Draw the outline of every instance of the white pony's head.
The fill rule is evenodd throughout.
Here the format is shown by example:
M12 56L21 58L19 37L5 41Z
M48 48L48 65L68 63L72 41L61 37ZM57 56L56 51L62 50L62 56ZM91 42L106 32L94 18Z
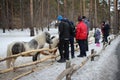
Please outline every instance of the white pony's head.
M59 41L59 37L55 36L54 36L51 38L53 43L49 45L52 47L50 48L54 48L58 46Z
M46 32L42 32L39 36L38 34L34 39L38 42L38 44L44 45L44 43L46 43L51 44L52 42L50 33Z
M46 43L51 44L52 42L50 33L46 32L43 33L45 33Z

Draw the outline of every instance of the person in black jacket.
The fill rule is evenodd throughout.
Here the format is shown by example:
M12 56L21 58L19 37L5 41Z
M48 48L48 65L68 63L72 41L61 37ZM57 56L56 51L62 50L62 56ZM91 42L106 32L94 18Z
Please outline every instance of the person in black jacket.
M58 17L58 21L60 21L58 28L59 34L59 43L58 47L60 55L60 59L56 62L66 62L64 61L69 60L69 42L70 34L70 30L69 23L64 19L63 18L60 14Z
M70 31L70 37L69 42L70 40L71 53L71 58L75 58L74 51L74 42L75 32L76 32L74 23L71 21L69 21Z
M103 28L104 33L103 34L103 41L108 43L108 39L107 38L109 35L110 29L110 25L107 23L106 22Z

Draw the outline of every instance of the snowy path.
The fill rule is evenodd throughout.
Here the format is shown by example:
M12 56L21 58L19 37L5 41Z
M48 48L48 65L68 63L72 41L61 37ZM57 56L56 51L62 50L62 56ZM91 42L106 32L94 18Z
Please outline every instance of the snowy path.
M120 80L120 41L118 45L116 48L116 52L115 52L117 56L118 63L117 67L118 65L118 71L116 72L116 76L114 80Z

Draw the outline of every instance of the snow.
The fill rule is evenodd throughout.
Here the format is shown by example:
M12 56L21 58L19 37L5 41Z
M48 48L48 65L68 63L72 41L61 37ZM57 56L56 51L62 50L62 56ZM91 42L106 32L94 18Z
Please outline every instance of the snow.
M94 62L93 60L91 63L90 59L85 65L72 75L72 80L113 80L115 77L114 73L115 74L117 72L118 68L117 66L118 62L117 57L114 53L115 53L115 49L120 40L120 36L119 36L114 40L112 41L111 45L108 45L105 50L104 49L100 55L101 56L96 57ZM56 80L57 76L65 69L66 65L66 63L59 63L56 61L55 60L52 64L52 60L49 60L42 63L40 63L36 66L38 66L38 70L34 72L19 79L20 80ZM30 37L29 34L29 29L24 29L24 31L18 30L16 29L12 31L7 31L6 29L6 33L2 33L2 30L0 30L0 41L1 39L0 46L0 58L5 58L6 56L7 45L14 41L26 41L26 42L32 39L34 37ZM10 80L19 75L28 71L32 69L33 65L32 67L27 67L16 70L18 71L12 72L13 71L4 74L0 74L0 80ZM76 56L80 53L79 51L75 51L75 57L74 59L70 59L72 65L73 64L80 65L82 61L86 59L86 57L80 58L79 58ZM23 63L30 62L32 61L32 58L30 57L19 57L16 61L15 65L19 65ZM93 41L90 45L89 43L89 51L87 52L87 56L90 55L91 49L95 49L95 52L96 50L98 54L102 48L102 42L100 47L96 47ZM58 30L54 28L53 28L49 31L52 35L56 35L58 34ZM5 62L0 62L0 70L5 69L6 69L6 67ZM57 61L59 58L58 56ZM47 31L47 30L48 29L44 30ZM41 32L40 30L39 33ZM65 80L65 78L63 79Z

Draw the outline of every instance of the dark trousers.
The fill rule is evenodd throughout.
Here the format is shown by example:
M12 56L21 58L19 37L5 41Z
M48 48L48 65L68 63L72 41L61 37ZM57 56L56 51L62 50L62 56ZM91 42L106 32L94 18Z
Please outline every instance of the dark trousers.
M99 43L99 39L97 38L95 38L95 43Z
M68 60L69 60L69 40L60 40L59 43L58 47L61 59L65 59L64 58Z
M89 43L88 45L88 39L85 40L86 47L86 51L89 51L89 46L88 48Z
M106 42L108 42L108 38L107 40L108 35L104 35L103 37L103 41Z
M71 36L69 40L70 41L71 51L71 57L74 57L74 37Z
M82 56L86 56L86 40L78 40L78 42L80 49L80 55Z

